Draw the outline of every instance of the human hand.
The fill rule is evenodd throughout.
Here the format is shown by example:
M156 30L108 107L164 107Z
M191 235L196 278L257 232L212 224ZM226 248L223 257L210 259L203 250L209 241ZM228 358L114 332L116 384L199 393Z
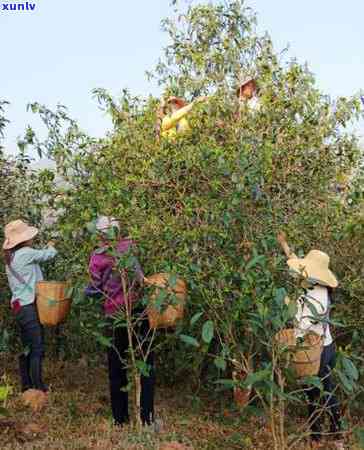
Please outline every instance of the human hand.
M277 236L277 240L281 246L287 258L288 259L293 258L297 258L297 257L288 244L286 238L286 234L283 232L279 232Z
M47 247L55 247L55 242L51 240L51 242L50 240L47 244Z

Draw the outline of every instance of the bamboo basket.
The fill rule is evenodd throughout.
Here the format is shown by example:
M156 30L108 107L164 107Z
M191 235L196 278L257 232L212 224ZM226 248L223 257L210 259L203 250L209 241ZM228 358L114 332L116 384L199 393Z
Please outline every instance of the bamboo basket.
M167 273L158 273L147 278L146 284L157 287L156 288L151 296L150 302L147 308L148 317L150 326L153 329L175 327L178 321L184 318L185 307L187 294L187 286L185 281L181 279L177 279L176 284L173 288L168 286L168 281L171 275ZM170 294L174 294L178 303L177 304L169 305L160 311L155 306L155 302L162 288L165 288Z
M293 369L297 377L299 378L307 376L314 376L318 374L320 367L321 356L323 344L320 336L315 333L309 333L305 335L303 344L299 346L297 344L294 329L284 329L276 335L275 339L279 343L288 347L292 354L290 362Z
M38 313L41 324L49 326L55 326L64 321L69 313L71 305L71 299L68 298L67 291L69 287L68 283L64 282L48 281L41 281L43 282L38 282L36 287L37 305Z

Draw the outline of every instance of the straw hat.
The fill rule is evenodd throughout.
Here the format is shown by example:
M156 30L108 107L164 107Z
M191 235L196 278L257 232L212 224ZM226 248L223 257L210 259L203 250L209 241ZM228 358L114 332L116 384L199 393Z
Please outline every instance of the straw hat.
M172 96L167 99L166 104L174 103L178 105L181 108L187 105L187 102L182 98L174 96Z
M20 220L16 220L11 222L5 226L5 240L3 244L3 250L9 250L24 242L28 241L34 238L38 233L38 229L30 226L24 222Z
M327 254L318 250L311 250L308 255L303 258L292 258L287 261L288 266L294 271L299 273L306 278L317 282L323 285L328 286L335 289L338 285L338 280L329 268L330 259Z

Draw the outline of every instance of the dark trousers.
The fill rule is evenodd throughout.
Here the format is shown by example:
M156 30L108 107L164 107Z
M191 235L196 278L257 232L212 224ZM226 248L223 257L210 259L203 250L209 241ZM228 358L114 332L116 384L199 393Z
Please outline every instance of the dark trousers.
M318 375L321 379L323 386L324 393L322 396L319 388L315 387L308 390L307 393L309 400L309 412L311 433L313 440L319 440L322 429L322 423L326 413L329 417L330 421L330 433L339 433L341 428L340 423L341 416L338 401L334 393L335 387L332 377L331 372L335 365L336 360L335 345L333 343L327 346L324 346L321 356L320 370Z
M128 407L128 393L126 389L128 382L127 376L128 338L127 328L119 326L110 326L110 333L112 337L112 346L108 350L108 362L111 403L113 416L115 423L121 425L129 420ZM150 425L154 419L154 388L155 384L154 361L154 354L150 353L147 360L148 370L148 374L141 375L141 395L140 402L141 408L140 415L143 424ZM141 321L137 331L139 342L143 342L143 353L148 349L149 340L144 338L148 335L149 328L149 324L147 319ZM138 360L142 359L139 355Z
M23 348L23 352L19 357L19 367L22 387L22 391L32 388L44 391L48 390L47 389L42 380L42 363L44 355L44 332L39 320L36 306L33 302L33 304L22 306L16 315L16 320L19 326Z

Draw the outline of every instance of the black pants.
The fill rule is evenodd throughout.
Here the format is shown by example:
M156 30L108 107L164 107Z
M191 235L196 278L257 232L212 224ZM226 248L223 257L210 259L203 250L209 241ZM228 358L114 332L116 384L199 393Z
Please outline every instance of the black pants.
M335 365L336 360L335 347L334 343L327 346L324 346L321 356L320 370L318 375L321 379L323 385L324 393L321 397L320 394L320 389L315 387L308 390L307 393L309 400L309 412L311 433L313 440L319 440L322 429L322 423L326 413L329 417L330 421L330 433L339 433L341 428L340 425L340 408L336 397L334 394L335 386L332 377L331 372Z
M115 423L121 425L129 420L128 407L128 392L125 390L128 384L127 373L128 341L128 335L126 327L117 326L111 325L109 330L112 337L112 346L108 350L108 361L111 403L113 416ZM140 412L142 423L149 425L154 421L154 388L155 384L154 363L154 356L151 352L147 358L148 374L141 375L141 396L140 400L141 410ZM139 341L143 343L143 353L148 349L149 339L145 339L148 334L149 328L149 324L147 319L143 319L139 324L137 332ZM140 355L137 359L141 360Z
M44 391L48 391L42 380L42 363L44 356L44 335L43 328L39 321L36 305L34 303L22 307L16 315L16 320L20 328L21 339L23 347L23 351L19 358L19 367L22 387L22 391L32 388Z

